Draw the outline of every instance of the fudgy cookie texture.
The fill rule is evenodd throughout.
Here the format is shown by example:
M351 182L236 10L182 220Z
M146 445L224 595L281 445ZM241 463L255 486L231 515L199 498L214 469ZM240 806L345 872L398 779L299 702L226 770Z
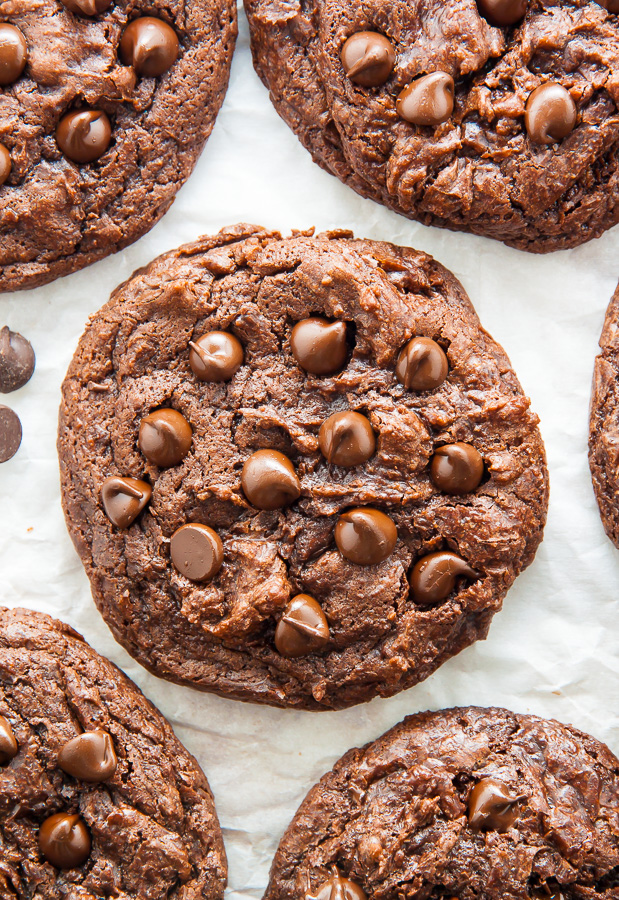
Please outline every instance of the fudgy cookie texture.
M90 320L64 381L58 441L64 507L68 528L91 581L95 601L117 639L146 667L165 678L240 699L311 709L336 708L395 693L430 675L441 663L484 635L515 576L530 563L541 538L547 504L547 472L538 423L503 350L484 332L465 293L453 276L426 254L384 243L355 240L347 233L281 235L241 224L161 257L116 290L108 304Z
M611 540L619 547L619 285L609 304L600 340L601 354L595 359L590 415L589 450L589 461L594 489L604 527Z
M209 785L194 758L181 746L168 723L127 677L93 650L76 631L49 616L20 609L0 609L0 897L57 900L96 900L111 897L151 900L203 898L222 900L226 877L226 857Z
M236 4L229 0L45 0L6 0L0 7L0 291L31 288L78 269L126 246L147 232L169 208L179 187L186 181L210 133L226 90L236 34Z
M414 0L363 0L245 0L251 31L255 67L276 108L318 164L360 193L420 222L489 236L526 251L543 252L575 246L600 235L619 220L618 116L619 84L619 4L609 0L610 12L591 0Z
M520 900L611 900L619 895L619 762L605 745L578 730L556 722L496 709L463 708L411 716L365 748L350 750L308 794L283 838L274 860L265 900L287 898L364 900L403 897L453 898L512 898Z

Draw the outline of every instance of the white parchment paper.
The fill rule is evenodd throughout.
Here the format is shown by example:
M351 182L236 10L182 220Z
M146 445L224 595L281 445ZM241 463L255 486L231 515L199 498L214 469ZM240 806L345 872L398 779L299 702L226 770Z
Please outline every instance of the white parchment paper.
M251 65L246 20L240 10L240 33L229 90L212 136L194 172L164 219L146 236L124 252L38 290L0 296L0 321L28 337L36 348L37 369L29 385L0 399L19 412L25 432L18 456L0 467L0 604L44 610L72 624L101 652L122 667L170 719L179 737L200 760L214 791L229 858L229 894L260 899L267 882L269 865L281 835L307 790L348 748L374 739L404 716L423 709L473 704L496 705L556 718L589 731L619 752L619 554L604 535L591 487L586 455L590 381L604 312L619 277L619 228L580 249L539 257L508 249L493 241L426 228L360 198L317 166L276 114ZM60 503L55 440L60 384L88 316L104 303L115 286L162 252L241 220L289 231L293 228L351 228L360 237L393 241L427 251L452 270L465 286L487 330L504 345L541 421L551 476L550 512L544 541L532 566L518 579L492 625L489 638L462 653L424 683L395 697L336 713L290 712L237 703L168 684L146 673L114 641L92 602L87 580L66 531Z

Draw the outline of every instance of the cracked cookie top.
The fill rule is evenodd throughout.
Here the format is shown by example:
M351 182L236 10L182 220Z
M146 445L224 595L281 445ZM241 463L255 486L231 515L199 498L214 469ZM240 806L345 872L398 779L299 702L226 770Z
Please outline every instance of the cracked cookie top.
M396 692L415 683L485 632L513 579L531 561L541 538L547 503L546 461L536 419L502 349L484 332L463 289L446 270L425 254L340 233L281 235L239 225L159 258L119 288L86 328L64 383L58 443L64 506L69 530L90 578L95 600L118 640L147 667L163 677L241 699L313 709L338 708Z

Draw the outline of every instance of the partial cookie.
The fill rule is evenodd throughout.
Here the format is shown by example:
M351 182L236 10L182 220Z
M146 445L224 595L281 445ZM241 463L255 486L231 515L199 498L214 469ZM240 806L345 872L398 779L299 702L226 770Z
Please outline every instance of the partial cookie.
M520 900L615 900L619 889L619 762L605 745L567 725L497 709L464 708L417 715L409 718L366 747L349 751L309 793L282 839L273 863L265 900L385 900L398 897L459 898L512 898Z
M450 273L424 253L340 234L281 236L252 226L237 226L161 257L122 286L90 321L64 382L58 445L66 523L91 581L95 601L118 640L147 668L171 680L245 700L312 709L338 708L398 692L428 676L444 661L484 635L515 576L530 563L541 539L547 504L547 472L538 422L502 349L484 332L463 289Z
M223 899L227 867L221 832L208 784L195 759L181 746L168 723L127 677L100 656L71 628L41 613L0 609L0 897L96 900L112 897L122 900Z
M595 360L590 413L589 452L589 461L593 485L604 527L608 536L619 548L619 285L609 304L600 340L601 353Z
M619 4L608 0L609 12L593 0L551 0L542 4L531 0L424 0L368 0L362 4L348 0L244 0L251 31L254 64L276 108L319 164L359 193L423 223L484 235L535 253L576 246L598 236L619 221L619 79Z
M0 33L0 292L35 287L83 267L130 244L149 230L169 208L179 187L186 181L211 131L225 93L236 35L236 4L231 0L150 0L22 0L4 5Z

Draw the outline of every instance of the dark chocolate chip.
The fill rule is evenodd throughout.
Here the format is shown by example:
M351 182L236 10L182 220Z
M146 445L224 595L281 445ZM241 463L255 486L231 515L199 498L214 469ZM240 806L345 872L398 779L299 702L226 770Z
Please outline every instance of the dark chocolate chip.
M434 390L442 384L448 375L448 363L446 355L438 343L431 339L424 337L414 337L407 343L398 356L396 367L396 376L398 380L407 390L422 391Z
M458 442L437 448L431 460L431 479L435 486L440 490L450 494L459 495L469 493L478 487L483 477L484 469L483 459L474 446L464 442Z
M312 597L306 594L301 594L294 597L287 605L277 625L275 633L275 645L279 653L286 658L294 658L308 655L323 648L329 642L329 627L325 616L318 602Z
M17 452L20 446L22 438L22 428L20 420L18 416L13 410L6 406L0 404L0 463L10 460Z
M159 409L143 418L140 424L138 439L138 445L142 453L149 462L160 467L171 467L179 464L188 455L192 441L192 430L190 425L181 413L173 409Z
M198 523L191 523L182 526L173 533L170 542L170 553L173 564L178 571L187 578L196 582L205 582L211 580L221 568L223 561L223 547L222 542L218 535L211 527Z
M66 8L77 15L92 16L98 15L105 11L111 6L112 0L60 0Z
M112 740L107 732L100 730L94 730L78 735L66 743L61 749L58 755L58 765L66 773L82 781L90 783L101 783L112 777L117 768L117 759Z
M205 334L196 341L188 343L190 348L189 362L193 372L201 381L217 383L229 381L236 373L243 363L244 359L243 346L235 336L227 332L221 331L213 331Z
M104 481L101 490L102 502L106 513L112 524L121 529L126 529L131 525L150 500L152 492L150 485L144 481L128 477L111 476Z
M272 510L286 506L293 502L300 496L301 486L291 461L281 452L267 449L255 452L243 465L241 484L246 497L251 504L261 510Z
M318 317L312 317L298 322L293 329L290 340L291 350L299 366L309 373L316 375L326 375L333 374L342 368L346 361L348 351L345 323L338 321L334 322Z
M65 114L59 123L56 132L56 138L59 148L67 158L76 163L85 164L92 162L98 159L105 153L109 146L111 138L111 125L108 117L104 111L93 109L82 109L73 111Z
M392 43L381 34L376 32L364 31L351 35L344 44L341 53L341 61L348 78L357 84L364 87L374 87L382 85L389 79L394 67L396 54Z
M178 58L179 50L179 42L175 31L165 22L157 18L147 16L135 19L128 24L122 35L119 47L121 59L125 65L132 66L138 75L145 77L156 77L161 75L169 69Z
M59 813L46 819L39 831L39 847L46 860L58 869L71 869L83 865L89 857L91 849L91 841L89 832L83 820L79 815Z
M528 134L533 142L548 145L559 142L569 135L573 130L577 121L577 107L569 92L561 84L550 82L540 86L531 93L526 104L525 123Z
M476 579L479 575L460 556L448 551L440 551L423 556L415 565L409 579L414 599L420 606L429 606L447 599L456 586L456 579L461 578Z
M18 749L18 745L11 726L9 722L5 717L0 715L0 765L5 765L16 756Z
M305 900L367 900L367 896L360 886L351 880L344 877L336 871L329 879L321 884L315 892L306 892L305 896Z
M3 21L0 25L0 86L6 86L16 81L22 73L25 67L27 59L27 45L23 34L17 27Z
M468 817L471 828L477 831L492 831L504 832L513 824L519 814L516 805L522 797L512 796L505 783L493 778L484 778L477 783L471 792L468 803Z
M4 184L9 177L12 170L12 160L8 149L2 144L0 144L0 186Z
M388 558L394 550L397 540L397 530L393 520L381 511L367 507L361 507L347 511L340 516L335 527L335 539L337 547L345 558L359 565L376 565Z
M319 443L321 452L330 464L346 467L352 467L365 463L375 453L375 437L369 420L364 416L356 412L349 410L331 415L322 425L319 432Z
M452 76L443 72L434 72L417 79L401 91L396 102L396 108L399 116L412 124L424 126L436 126L446 121L451 117L454 107L455 86Z
M528 5L528 0L477 0L477 4L480 14L489 22L494 25L503 27L513 25L522 20L526 13Z
M0 330L0 392L9 393L23 387L30 379L35 369L35 356L31 343L20 334L12 331L6 326Z

